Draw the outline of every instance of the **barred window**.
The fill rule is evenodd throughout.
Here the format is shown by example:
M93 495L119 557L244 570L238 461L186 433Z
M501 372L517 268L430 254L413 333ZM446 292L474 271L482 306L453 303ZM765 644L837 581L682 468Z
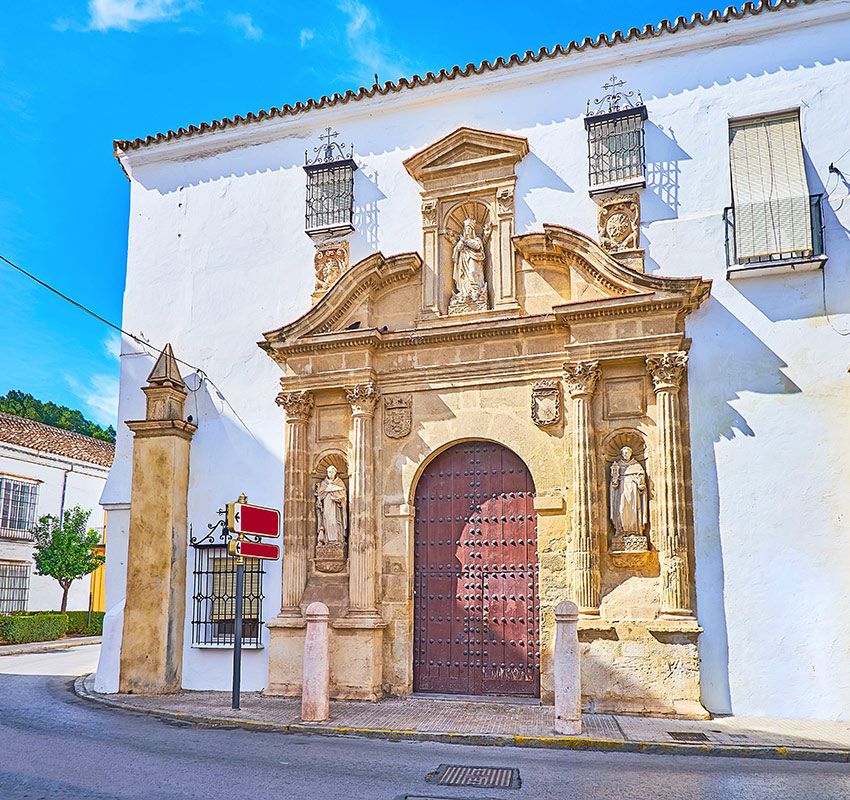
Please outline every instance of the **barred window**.
M354 185L354 173L357 167L352 158L328 163L309 164L304 167L307 174L306 229L308 233L326 232L340 235L353 231Z
M196 647L232 647L234 642L236 594L236 559L230 556L226 548L217 543L209 544L193 544L195 557L192 623L192 645ZM246 647L261 647L262 610L264 566L261 560L248 558L244 560L243 613L242 644Z
M25 562L0 561L0 614L5 614L17 611L23 611L27 609L30 575L30 564Z
M4 476L0 476L0 537L32 540L31 528L35 525L39 483L33 481L19 480Z
M588 136L589 182L591 194L609 190L645 186L645 163L644 122L647 117L646 106L641 105L624 109L585 117L585 124Z

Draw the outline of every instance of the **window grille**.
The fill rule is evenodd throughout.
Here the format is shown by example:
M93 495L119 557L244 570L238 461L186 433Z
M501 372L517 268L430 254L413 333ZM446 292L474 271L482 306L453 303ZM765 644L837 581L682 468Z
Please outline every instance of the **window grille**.
M31 529L35 524L39 485L35 482L17 480L0 475L0 537L10 539L33 540Z
M334 141L339 134L328 127L321 137L322 144L314 149L314 156L311 160L305 151L305 169L307 181L305 227L308 234L321 233L345 234L353 231L354 195L354 176L357 166L353 158L353 146L345 153L345 145Z
M193 542L194 556L194 581L192 623L192 646L197 647L232 647L234 643L235 611L236 559L230 556L224 544L207 538L200 543ZM263 561L249 558L244 560L243 613L242 647L261 647L262 641Z
M0 561L0 614L5 614L17 611L23 611L27 609L30 576L30 564L23 562L16 562Z
M733 206L735 263L747 263L783 259L788 256L802 258L812 256L815 243L813 235L813 205L806 178L798 112L730 122L729 133Z
M645 186L645 164L644 121L647 117L646 107L642 105L618 111L586 117L585 121L588 137L588 153L589 185L591 194L609 190Z

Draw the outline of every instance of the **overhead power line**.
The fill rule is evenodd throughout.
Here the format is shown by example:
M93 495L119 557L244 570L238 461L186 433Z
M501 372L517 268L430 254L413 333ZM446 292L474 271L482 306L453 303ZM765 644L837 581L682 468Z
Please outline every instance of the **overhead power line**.
M151 347L160 352L165 348L158 348L143 338L124 329L73 298L67 295L1 254L0 259L13 269L90 316L114 330L126 336L146 348ZM245 429L256 442L256 437L218 386L203 369L175 356L176 361L197 373L202 380L208 381L215 390L218 396L230 409ZM196 391L200 388L200 384L197 389L189 391Z

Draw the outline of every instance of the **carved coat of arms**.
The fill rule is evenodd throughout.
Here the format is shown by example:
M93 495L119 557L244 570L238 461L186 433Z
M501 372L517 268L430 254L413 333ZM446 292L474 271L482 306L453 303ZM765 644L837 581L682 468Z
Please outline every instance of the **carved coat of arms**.
M390 438L402 438L410 434L412 426L412 395L384 396L383 421L384 433Z
M561 391L559 382L555 380L542 380L537 382L532 386L531 413L533 421L539 426L546 426L558 423L561 418Z

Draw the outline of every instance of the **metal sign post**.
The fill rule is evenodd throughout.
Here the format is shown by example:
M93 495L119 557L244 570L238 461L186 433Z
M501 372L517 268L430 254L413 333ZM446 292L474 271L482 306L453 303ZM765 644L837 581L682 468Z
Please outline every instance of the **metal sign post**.
M232 684L232 709L240 710L242 637L244 609L244 577L246 557L270 560L277 560L280 551L278 546L257 541L250 542L245 540L245 535L274 538L279 537L279 510L247 505L247 497L243 492L236 502L227 504L227 529L236 537L230 540L228 547L230 555L236 559L234 627L233 677Z
M234 630L233 682L232 687L232 709L240 709L242 638L244 594L244 560L243 556L237 556L236 561L235 611Z

